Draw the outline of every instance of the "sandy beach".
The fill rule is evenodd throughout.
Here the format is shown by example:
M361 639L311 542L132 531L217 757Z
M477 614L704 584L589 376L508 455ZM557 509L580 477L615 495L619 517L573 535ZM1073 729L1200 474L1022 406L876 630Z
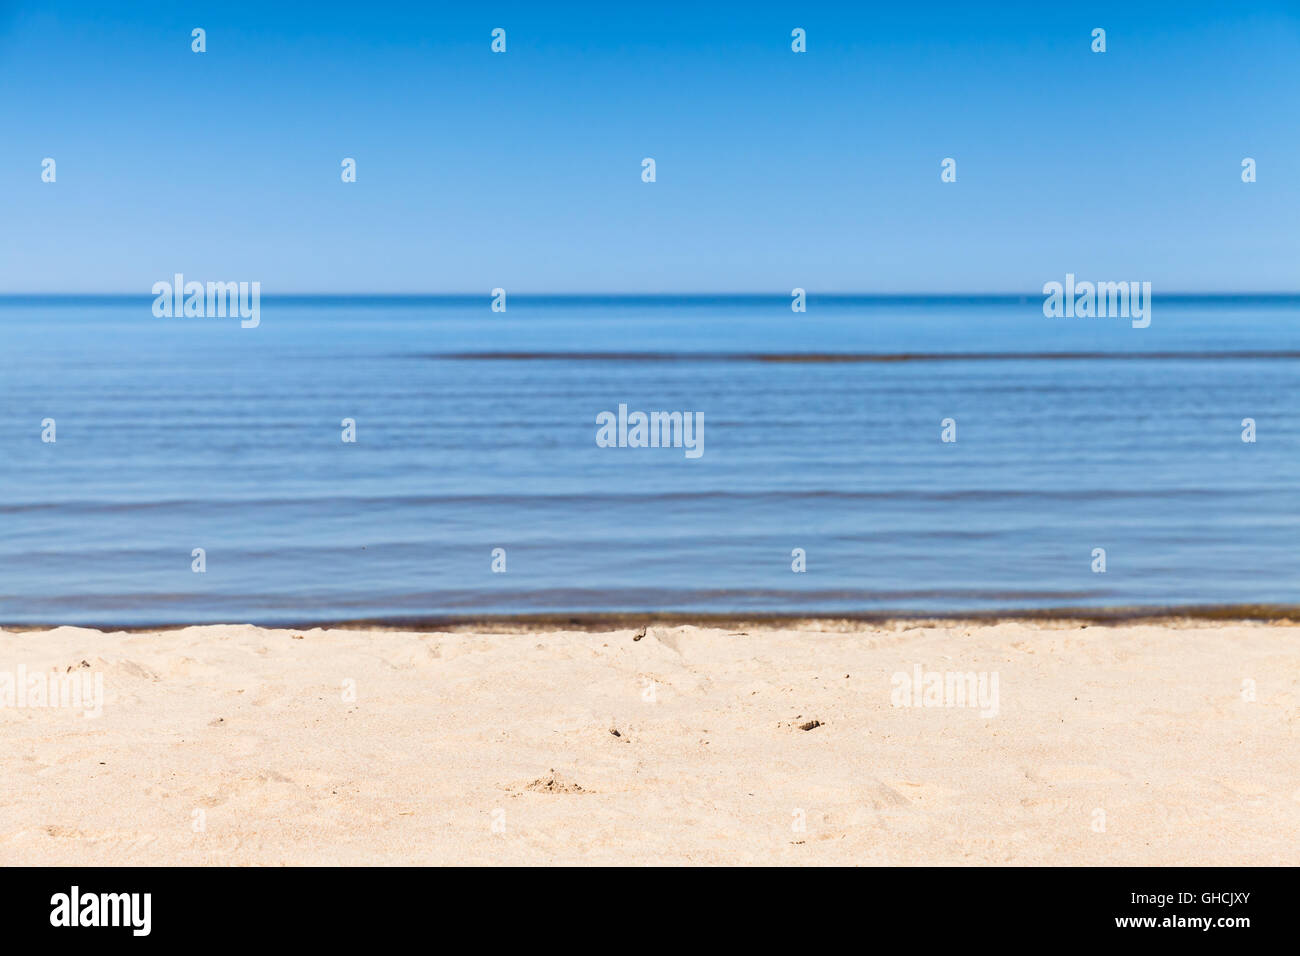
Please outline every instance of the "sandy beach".
M1291 864L1300 845L1300 660L1297 627L1281 624L1174 621L1106 626L1053 622L874 624L822 621L789 626L656 626L595 632L513 627L422 633L211 626L150 633L110 633L74 628L0 633L0 864L888 864ZM50 706L32 689L54 671L88 693L78 706Z

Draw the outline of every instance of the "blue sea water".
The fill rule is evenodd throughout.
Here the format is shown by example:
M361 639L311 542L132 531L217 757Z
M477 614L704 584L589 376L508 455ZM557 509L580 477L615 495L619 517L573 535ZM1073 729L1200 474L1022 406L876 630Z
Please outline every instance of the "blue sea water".
M919 298L810 297L807 313L792 313L788 297L511 297L503 314L482 298L263 298L258 329L231 319L154 318L150 298L9 298L0 300L0 624L152 625L197 622L294 623L592 612L863 613L1300 603L1300 297L1162 298L1157 292L1150 328L1134 330L1125 319L1045 319L1041 297ZM598 448L596 415L628 408L703 412L704 455L692 461L678 448ZM507 573L491 572L493 548L505 548ZM956 420L957 442L940 441L942 419ZM206 573L192 573L192 549L206 549ZM1256 420L1258 442L1242 442L1243 418ZM357 442L342 442L342 419L355 419ZM42 420L56 420L57 442L42 442ZM1092 572L1094 548L1106 549L1106 573ZM791 571L794 548L806 551L806 573ZM790 361L800 355L853 357L853 361Z

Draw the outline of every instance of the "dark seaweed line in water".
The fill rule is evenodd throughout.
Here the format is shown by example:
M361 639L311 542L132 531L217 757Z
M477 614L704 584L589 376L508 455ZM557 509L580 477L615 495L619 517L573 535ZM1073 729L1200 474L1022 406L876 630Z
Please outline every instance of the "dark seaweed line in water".
M833 353L683 352L595 352L573 351L529 352L522 351L423 353L408 357L437 360L472 361L669 362L742 362L799 364L947 362L978 361L1105 361L1114 360L1149 361L1300 360L1300 350L1236 350L1222 351L1098 352L1094 351L1049 352Z
M169 499L154 501L79 501L0 503L0 514L39 512L114 513L194 508L237 508L353 506L388 507L474 505L579 505L637 503L727 501L770 501L793 502L809 500L860 501L905 501L939 502L1040 500L1069 502L1202 497L1269 493L1273 488L1250 487L1212 488L1195 487L1160 489L1122 488L1038 489L973 489L930 491L906 488L854 491L823 489L773 489L746 491L699 490L674 492L644 491L597 492L583 493L402 495L302 497Z

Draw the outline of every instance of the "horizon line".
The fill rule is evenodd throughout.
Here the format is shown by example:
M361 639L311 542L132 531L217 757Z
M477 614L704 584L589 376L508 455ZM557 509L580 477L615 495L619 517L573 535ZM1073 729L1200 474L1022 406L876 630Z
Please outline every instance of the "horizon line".
M506 290L508 297L528 299L704 299L724 300L747 299L789 299L792 293L781 291L705 291L617 292L579 291L549 292L524 290L513 292ZM870 300L1024 300L1042 298L1043 292L993 291L949 291L945 292L893 291L882 292L854 291L813 292L805 290L806 298ZM451 300L476 300L493 298L493 291L482 292L392 292L358 291L343 292L297 291L261 293L263 298L326 300L330 299ZM0 300L69 300L152 299L157 297L151 292L115 291L66 292L31 291L23 292L0 291ZM1253 290L1203 291L1181 290L1159 293L1159 298L1182 299L1300 298L1300 289L1292 290Z

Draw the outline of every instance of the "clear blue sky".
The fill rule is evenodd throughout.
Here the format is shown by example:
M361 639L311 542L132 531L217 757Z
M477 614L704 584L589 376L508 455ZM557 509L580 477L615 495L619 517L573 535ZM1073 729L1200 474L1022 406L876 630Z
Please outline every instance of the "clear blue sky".
M139 292L180 270L192 279L256 280L273 292L517 292L864 291L1031 291L1071 270L1083 278L1149 280L1158 291L1300 290L1300 3L1104 3L888 4L578 4L542 11L523 4L80 3L0 3L0 291ZM358 183L340 183L342 157L357 158ZM491 28L507 29L508 53L489 52ZM791 28L807 29L808 53L790 52ZM957 158L957 183L940 183L940 160ZM40 182L41 158L56 158L58 183ZM207 29L207 53L190 52L191 28ZM1108 53L1090 52L1092 28L1107 29ZM1257 159L1258 183L1241 183L1240 161ZM642 183L640 161L656 158L658 182Z

